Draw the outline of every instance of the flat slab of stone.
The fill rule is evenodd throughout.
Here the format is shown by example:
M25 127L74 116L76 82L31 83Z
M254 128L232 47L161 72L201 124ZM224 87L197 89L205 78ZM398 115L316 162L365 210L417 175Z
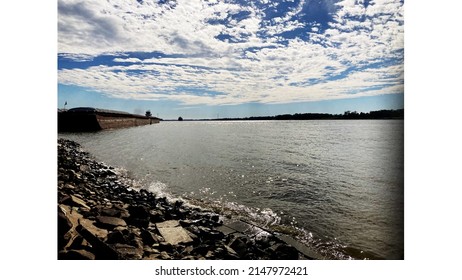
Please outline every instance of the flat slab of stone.
M96 227L92 221L87 219L79 219L79 223L83 226L90 232L102 240L106 239L108 232L106 229L102 229L98 227Z
M100 238L100 239L104 239L107 237L108 233L107 229L103 229L96 227L93 223L93 221L83 218L83 216L79 213L71 208L70 206L66 205L59 205L59 206L66 216L70 221L72 223L72 227L69 232L75 232L75 229L78 224L80 224L83 226L94 235Z
M279 235L278 238L288 244L292 246L299 252L309 259L320 260L324 259L324 257L317 253L316 252L300 242L291 237L287 235Z
M83 207L87 209L92 209L88 206L87 206L85 202L81 199L73 195L70 195L71 201L72 204L76 206Z
M123 219L115 217L105 216L99 216L97 217L96 218L97 222L103 226L103 227L111 229L116 227L119 226L127 226L126 222Z
M175 220L169 220L167 221L159 223L156 223L156 227L159 228L171 228L180 226L179 221Z
M229 234L237 232L236 231L236 230L225 225L221 225L223 226L216 227L215 229L221 232L225 235L229 235Z
M189 235L186 230L181 227L176 227L172 228L160 228L158 229L160 233L166 242L172 244L172 245L176 245L180 243L189 243L193 241Z
M175 245L182 243L184 244L189 243L194 241L192 239L186 230L182 227L180 225L178 221L176 220L170 220L160 223L156 223L156 226L159 232L166 242L170 244Z

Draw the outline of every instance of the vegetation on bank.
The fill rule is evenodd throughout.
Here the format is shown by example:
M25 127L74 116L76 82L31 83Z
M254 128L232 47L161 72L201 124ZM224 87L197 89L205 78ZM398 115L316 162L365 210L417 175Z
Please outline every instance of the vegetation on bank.
M251 121L256 120L326 120L359 119L404 119L404 109L398 109L394 110L385 110L371 111L367 113L354 111L346 111L342 114L314 113L307 113L285 114L273 116L256 116L241 118L226 118L204 119L184 119L186 121L214 121L218 120L222 121L231 120L229 121L240 120L247 120ZM178 121L183 121L182 117L178 117Z
M404 109L399 109L397 110L387 110L371 111L368 113L353 111L347 111L342 114L313 113L305 113L287 114L272 116L246 117L248 118L222 118L218 120L303 120L344 119L404 119Z

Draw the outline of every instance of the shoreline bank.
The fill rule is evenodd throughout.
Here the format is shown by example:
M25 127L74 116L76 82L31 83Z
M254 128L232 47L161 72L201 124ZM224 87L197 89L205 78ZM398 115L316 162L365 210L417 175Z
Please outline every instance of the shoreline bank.
M78 143L60 138L58 142L58 259L180 259L200 260L211 259L283 260L294 259L323 259L320 255L288 236L268 231L245 221L237 220L226 220L214 212L186 205L180 200L173 202L143 189L138 190L132 187L125 178L116 172L114 168L94 160L91 155L83 151Z

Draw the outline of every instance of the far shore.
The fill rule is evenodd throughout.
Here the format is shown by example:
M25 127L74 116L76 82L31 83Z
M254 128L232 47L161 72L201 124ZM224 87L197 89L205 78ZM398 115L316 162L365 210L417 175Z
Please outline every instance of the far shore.
M177 119L166 119L162 121L246 121L273 120L277 121L282 120L404 120L404 109L398 109L396 110L385 110L371 111L367 113L354 111L347 111L342 114L314 113L305 113L287 114L272 116L257 116L238 118L220 118L200 119L184 118L180 117Z

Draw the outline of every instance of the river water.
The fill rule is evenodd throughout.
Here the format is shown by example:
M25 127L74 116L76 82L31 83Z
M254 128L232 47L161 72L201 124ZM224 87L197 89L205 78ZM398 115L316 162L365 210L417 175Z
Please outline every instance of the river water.
M192 204L213 209L228 217L240 217L276 231L284 232L293 236L316 250L327 258L338 259L404 259L404 120L312 120L308 121L241 121L163 122L153 125L92 133L64 133L58 135L78 142L98 160L122 169L138 182L141 187L175 198L181 198Z

